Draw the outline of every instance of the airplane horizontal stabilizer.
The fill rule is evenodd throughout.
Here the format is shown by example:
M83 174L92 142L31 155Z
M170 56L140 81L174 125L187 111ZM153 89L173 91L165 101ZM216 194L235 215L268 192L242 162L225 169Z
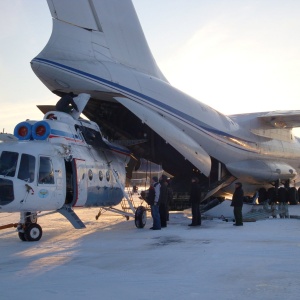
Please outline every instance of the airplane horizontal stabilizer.
M298 110L296 111L275 111L267 113L264 115L258 116L258 119L266 123L267 123L275 128L284 128L286 129L291 128L300 127L300 111Z
M116 100L123 105L132 112L164 139L184 156L188 160L204 174L204 175L209 176L211 168L211 161L210 157L204 149L190 137L185 133L156 112L129 99L120 97L115 97Z

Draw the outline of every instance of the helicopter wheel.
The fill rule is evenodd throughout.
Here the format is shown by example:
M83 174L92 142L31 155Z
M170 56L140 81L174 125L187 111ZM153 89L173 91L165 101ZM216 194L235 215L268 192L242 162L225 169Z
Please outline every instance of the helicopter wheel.
M146 219L147 217L146 212L146 208L144 206L140 206L136 209L135 216L135 224L137 228L144 228L144 227L146 224Z
M41 239L42 235L42 229L40 225L35 223L31 223L29 226L24 229L24 236L26 241L39 241ZM21 239L20 235L20 231L19 234L19 236Z
M20 240L25 241L26 241L25 235L24 232L18 232L18 237L19 235Z

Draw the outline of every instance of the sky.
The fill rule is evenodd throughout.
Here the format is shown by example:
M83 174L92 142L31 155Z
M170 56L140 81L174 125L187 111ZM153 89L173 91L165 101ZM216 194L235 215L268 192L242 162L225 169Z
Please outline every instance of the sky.
M300 34L300 2L295 0L200 0L133 0L138 15L153 54L160 68L172 85L223 113L228 114L281 110L300 110ZM45 46L51 34L52 22L46 0L5 0L1 2L0 23L0 72L1 78L0 101L0 131L12 132L17 123L26 119L41 119L43 116L35 106L39 104L55 104L58 98L43 85L31 70L30 62Z
M171 212L168 226L159 231L148 230L153 223L149 214L145 228L141 229L135 228L133 218L128 221L123 217L106 212L96 221L97 209L78 209L77 213L86 225L85 229L75 230L65 218L58 213L41 217L38 222L43 227L43 236L39 242L21 242L14 228L0 230L0 281L1 299L9 300L22 299L27 295L32 300L126 299L137 300L167 299L178 300L220 299L225 300L299 300L300 286L299 256L300 242L299 235L300 219L267 219L254 222L244 222L244 226L239 227L233 226L231 221L225 222L217 218L211 220L203 219L201 227L189 227L191 215L189 210L184 212ZM18 221L19 214L1 214L0 225ZM300 214L299 206L290 206L290 214Z

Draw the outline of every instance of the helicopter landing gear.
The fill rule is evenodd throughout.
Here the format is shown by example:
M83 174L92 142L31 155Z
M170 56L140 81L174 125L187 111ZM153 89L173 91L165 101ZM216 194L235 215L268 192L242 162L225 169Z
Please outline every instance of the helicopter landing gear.
M19 238L23 241L38 241L41 239L42 235L42 230L41 226L37 223L37 215L36 213L26 212L21 212L20 215L20 222L17 227L18 233Z

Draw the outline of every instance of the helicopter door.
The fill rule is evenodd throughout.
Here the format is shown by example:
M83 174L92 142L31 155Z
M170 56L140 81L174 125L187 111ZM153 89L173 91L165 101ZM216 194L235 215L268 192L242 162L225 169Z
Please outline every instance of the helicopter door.
M75 174L73 182L75 183L74 187L74 195L73 199L75 200L72 205L73 206L84 206L87 200L87 178L86 165L85 160L79 159L73 159L72 163L73 165L73 174Z
M43 210L50 210L61 207L63 203L64 199L64 195L62 187L62 174L63 173L59 172L60 166L60 162L55 157L45 156L39 156L37 180L37 189L36 193L39 199L44 199L43 206Z

